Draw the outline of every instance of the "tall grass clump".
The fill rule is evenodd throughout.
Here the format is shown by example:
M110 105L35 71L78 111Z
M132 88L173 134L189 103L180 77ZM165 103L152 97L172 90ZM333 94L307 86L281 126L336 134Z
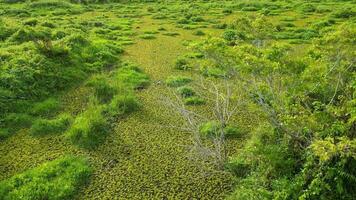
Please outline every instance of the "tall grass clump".
M34 121L32 127L31 125L30 133L35 136L38 136L50 134L56 134L60 133L65 132L70 125L72 121L72 116L67 114L62 114L60 115L54 119L39 119Z
M102 75L96 75L88 81L86 85L93 88L94 90L94 94L99 101L99 102L103 103L107 103L110 102L113 97L117 92L115 88L110 84L110 81L106 76Z
M102 142L105 137L109 131L109 124L107 119L105 118L102 106L92 105L84 112L78 116L77 116L69 130L66 133L66 137L74 144L81 147L88 149L92 149Z
M31 114L37 116L51 116L52 114L57 112L60 108L60 103L57 99L53 98L50 98L46 100L35 104L34 105L31 111Z
M0 199L8 200L23 199L30 200L49 199L53 200L72 199L75 194L77 194L79 187L83 185L87 181L90 176L92 171L86 160L82 158L70 156L64 157L56 160L47 162L37 167L16 175L6 180L0 181Z
M127 94L119 94L115 96L114 97L110 103L107 108L107 111L110 117L115 117L131 113L139 109L140 105L140 104L134 94L130 93L125 93Z
M183 86L191 82L192 80L191 78L183 76L170 76L165 80L166 84L170 87L178 87Z
M121 68L117 70L116 81L117 79L118 84L124 85L124 87L126 87L136 89L142 89L148 86L150 82L149 78L146 74L142 72L142 70L135 66L128 64L126 64Z

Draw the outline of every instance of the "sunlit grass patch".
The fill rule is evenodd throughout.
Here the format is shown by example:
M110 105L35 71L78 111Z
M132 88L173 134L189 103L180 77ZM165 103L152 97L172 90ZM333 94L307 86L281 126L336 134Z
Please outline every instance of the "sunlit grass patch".
M64 157L56 160L45 163L37 167L14 176L6 180L0 182L0 195L1 199L24 199L28 200L49 199L57 200L62 199L71 199L78 191L80 186L84 184L88 179L92 171L85 159L69 156Z
M76 117L72 125L69 129L65 134L68 139L74 144L87 149L92 149L98 146L104 139L107 135L109 131L109 124L108 120L104 115L104 107L97 105L92 105L84 112Z

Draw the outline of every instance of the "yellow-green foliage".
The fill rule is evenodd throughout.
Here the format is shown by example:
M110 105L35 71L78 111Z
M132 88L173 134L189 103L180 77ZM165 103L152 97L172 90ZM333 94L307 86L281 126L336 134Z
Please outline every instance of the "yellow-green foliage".
M79 187L87 181L91 173L91 169L85 159L69 156L67 156L50 162L44 163L37 167L14 176L6 180L0 181L0 195L1 199L12 200L24 199L28 200L49 199L57 200L64 199L71 199L78 191Z

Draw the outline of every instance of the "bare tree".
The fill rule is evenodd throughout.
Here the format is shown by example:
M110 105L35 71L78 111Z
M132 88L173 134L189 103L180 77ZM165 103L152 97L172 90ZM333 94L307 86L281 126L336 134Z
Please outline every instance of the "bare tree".
M232 102L233 91L229 82L226 79L222 85L218 85L210 81L202 80L195 86L201 89L198 91L204 91L204 96L212 106L210 111L213 113L213 119L208 120L210 117L199 114L186 106L179 95L173 93L173 98L163 97L160 99L164 105L176 112L183 118L184 122L181 127L171 126L170 127L182 130L192 134L193 143L189 148L195 159L211 162L215 164L218 168L222 168L227 158L227 154L225 140L225 128L230 122L233 116L238 110L239 102ZM215 130L215 135L211 138L211 142L205 142L200 132L200 128L203 122L213 121L218 123L217 130Z

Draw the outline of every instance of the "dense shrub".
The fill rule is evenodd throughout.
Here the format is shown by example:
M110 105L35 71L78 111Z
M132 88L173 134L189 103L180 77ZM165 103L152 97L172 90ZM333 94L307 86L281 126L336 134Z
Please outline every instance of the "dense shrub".
M24 199L28 200L49 199L55 200L66 199L71 199L78 191L80 186L84 184L88 179L91 173L91 170L87 162L83 159L70 156L65 157L45 163L37 167L14 176L6 180L0 182L0 195L1 199Z
M70 128L66 133L66 137L74 144L84 148L91 149L95 148L96 146L100 144L108 133L109 129L108 119L104 115L104 111L102 106L93 105L84 112L75 118L74 122Z
M72 121L72 116L67 114L62 114L53 119L39 119L34 121L32 126L29 132L33 135L38 136L50 134L56 134L60 133L65 132L70 125Z

